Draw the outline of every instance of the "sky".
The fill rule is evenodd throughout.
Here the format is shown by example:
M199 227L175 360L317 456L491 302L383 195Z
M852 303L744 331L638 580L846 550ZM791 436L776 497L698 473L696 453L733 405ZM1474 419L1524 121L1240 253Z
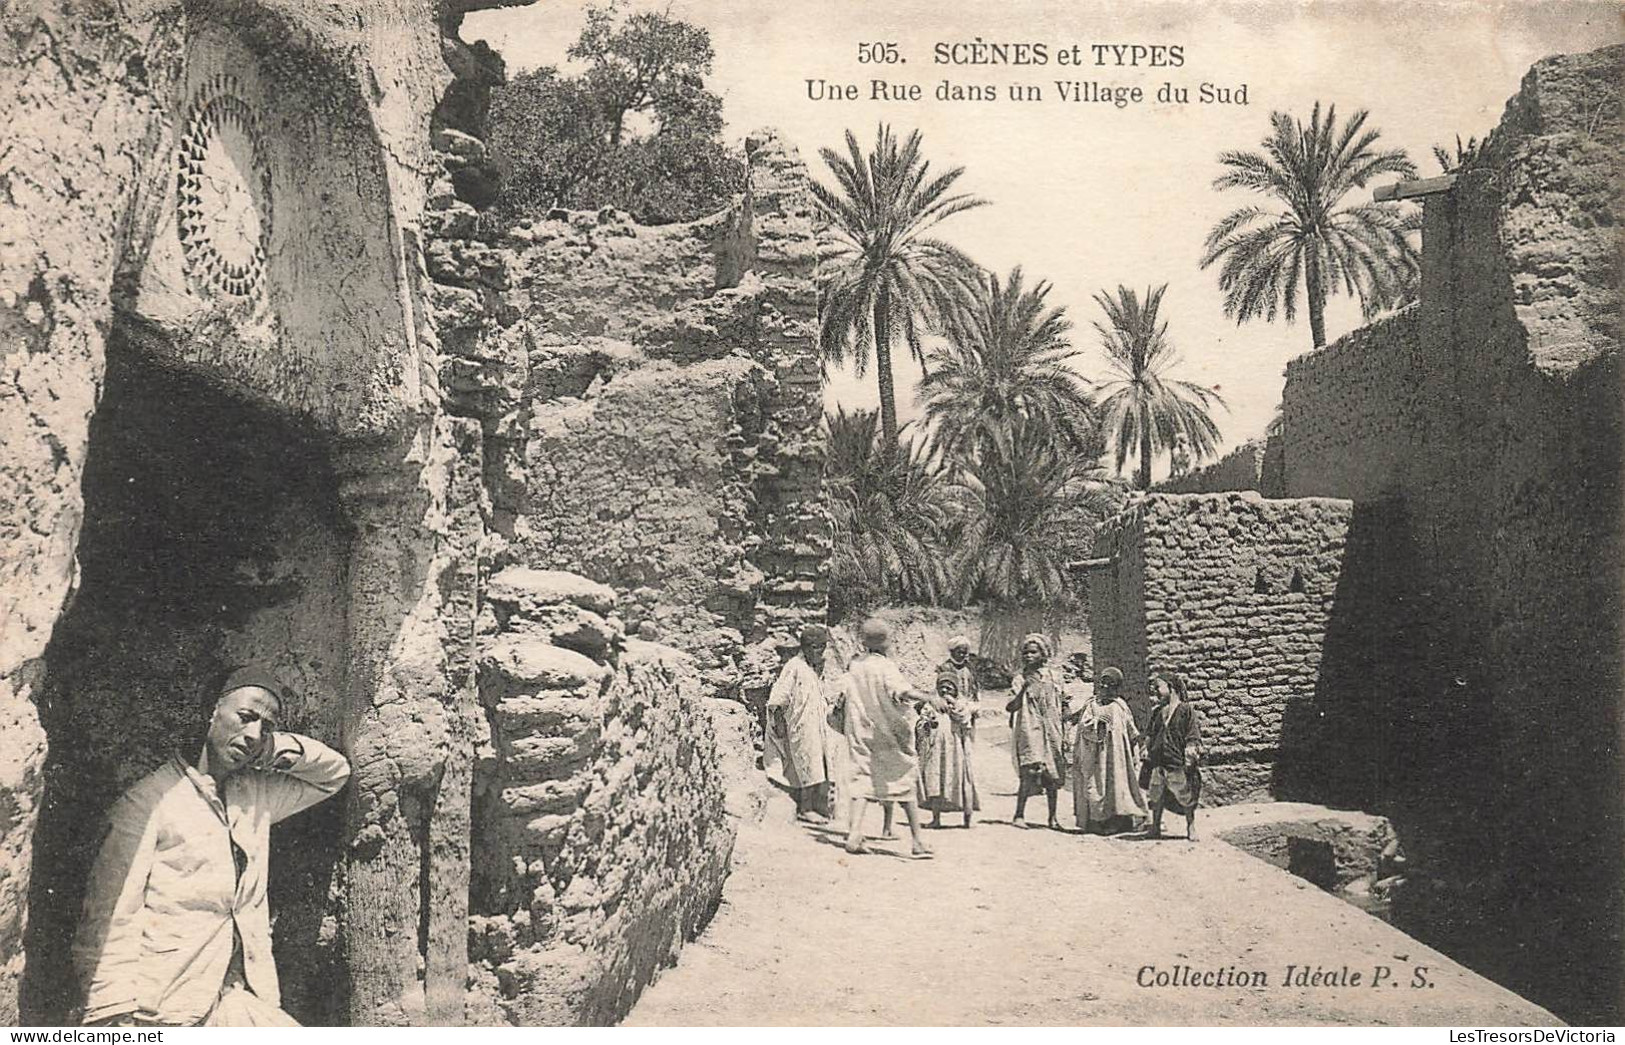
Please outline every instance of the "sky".
M1182 362L1175 376L1217 388L1229 406L1217 415L1225 450L1262 434L1278 404L1286 361L1311 349L1306 309L1295 322L1237 324L1225 316L1215 270L1198 267L1206 233L1221 216L1260 197L1211 189L1221 151L1256 147L1275 108L1305 118L1316 100L1336 105L1340 115L1367 108L1385 146L1406 149L1424 177L1440 173L1430 148L1492 130L1530 65L1543 57L1622 42L1621 4L1558 0L1530 3L1346 0L1336 3L1078 2L1074 0L813 0L768 4L753 0L630 0L629 9L656 9L709 30L717 58L708 86L722 97L729 140L769 126L798 148L816 178L829 181L817 149L841 146L847 128L868 148L881 120L903 133L918 128L932 169L965 167L957 186L992 203L940 224L937 231L993 272L1021 265L1028 279L1053 283L1049 303L1067 307L1079 375L1097 381L1108 375L1092 322L1101 316L1092 295L1104 289L1169 285L1161 309ZM548 64L569 65L564 54L582 25L583 4L546 0L535 6L474 13L462 23L465 41L485 39L504 56L511 73ZM1044 44L1050 61L1044 66L938 64L937 47L978 41ZM956 84L1031 85L1044 93L1038 101L952 102L933 97L944 79ZM1062 99L1054 80L1142 88L1146 101L1124 107ZM1179 67L1118 66L1091 45L1180 47ZM872 374L860 379L849 371L831 374L825 402L868 407L878 402ZM918 366L894 351L901 419L917 415ZM1328 307L1329 339L1362 324L1357 303L1335 296ZM859 100L811 99L807 79L859 86ZM1247 104L1201 104L1196 97L1203 82L1233 91L1245 84ZM896 43L901 65L860 64L860 43ZM873 79L920 86L922 99L872 100ZM1189 89L1189 105L1155 104L1156 90L1166 82ZM1076 68L1056 64L1075 45L1087 64Z

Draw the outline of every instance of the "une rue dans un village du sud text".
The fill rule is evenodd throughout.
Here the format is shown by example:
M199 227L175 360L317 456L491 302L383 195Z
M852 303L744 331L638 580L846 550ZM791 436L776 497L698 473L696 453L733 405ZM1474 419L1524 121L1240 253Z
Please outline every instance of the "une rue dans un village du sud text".
M897 43L879 41L856 44L859 65L895 67L860 82L805 78L806 99L817 102L918 102L932 99L939 102L1039 102L1050 99L1073 103L1107 105L1120 109L1150 101L1166 105L1202 104L1247 105L1248 84L1182 83L1166 80L1149 86L1061 76L1047 84L1031 82L996 82L987 78L942 78L930 86L897 76L908 60ZM934 43L930 60L933 66L1128 70L1180 69L1185 64L1185 48L1177 44L1102 43L1052 45L1040 42L988 42L978 36L968 41Z

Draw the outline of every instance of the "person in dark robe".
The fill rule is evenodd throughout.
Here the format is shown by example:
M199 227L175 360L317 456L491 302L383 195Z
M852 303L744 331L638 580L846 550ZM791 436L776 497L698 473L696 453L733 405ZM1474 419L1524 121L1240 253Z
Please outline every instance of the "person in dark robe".
M1148 837L1161 837L1163 815L1166 808L1184 814L1187 826L1187 839L1197 841L1194 824L1202 786L1200 763L1202 755L1202 715L1187 698L1185 683L1179 675L1170 672L1157 675L1153 681L1153 691L1158 702L1152 713L1147 732L1147 755L1143 770L1143 779L1152 813L1152 824Z

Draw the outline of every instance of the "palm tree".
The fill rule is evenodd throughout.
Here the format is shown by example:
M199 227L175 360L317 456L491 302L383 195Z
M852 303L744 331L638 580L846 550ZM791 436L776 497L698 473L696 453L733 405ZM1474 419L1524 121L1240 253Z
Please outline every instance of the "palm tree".
M1408 236L1420 227L1416 210L1398 204L1367 202L1344 205L1345 196L1379 176L1416 177L1416 168L1403 150L1377 150L1378 130L1365 130L1368 113L1361 109L1339 129L1333 105L1322 115L1318 101L1307 125L1277 111L1271 114L1273 129L1257 151L1225 151L1219 158L1226 171L1212 182L1215 189L1243 188L1272 198L1281 209L1253 205L1237 209L1218 222L1208 236L1201 266L1222 262L1218 284L1226 292L1225 312L1239 323L1261 317L1272 323L1279 314L1294 322L1300 281L1307 301L1313 346L1325 345L1324 309L1328 295L1341 291L1359 297L1367 318L1414 295L1420 258Z
M1066 336L1072 327L1063 306L1045 309L1050 283L1026 287L1019 265L1002 284L997 274L987 275L972 306L951 319L944 334L947 341L927 354L927 373L919 388L925 400L925 417L944 453L967 464L996 443L1007 443L1012 433L1028 421L1051 433L1065 451L1093 459L1100 455L1092 404L1081 377L1067 365L1077 353Z
M1087 551L1095 525L1118 508L1123 498L1094 463L1064 450L1040 422L1019 422L1006 438L988 443L965 476L966 508L953 561L958 600L981 599L987 607L979 652L1011 667L1019 635L1034 629L1054 633L1059 608L1069 604L1073 595L1066 564Z
M846 411L839 407L824 417L827 431L826 474L832 517L832 589L848 605L862 604L884 596L934 604L949 590L948 556L949 538L959 516L962 493L949 468L924 439L908 439L901 446L881 440L875 411L867 410Z
M920 157L921 136L916 130L901 145L888 125L881 124L871 153L866 157L852 132L846 132L847 157L825 147L819 152L838 182L838 190L815 182L811 189L822 213L830 223L834 244L820 262L820 347L825 363L841 366L851 353L860 376L866 372L872 350L879 389L881 426L888 445L895 445L898 433L891 349L899 335L915 358L923 360L922 338L965 304L979 279L979 270L961 250L926 234L944 219L985 204L983 199L949 191L963 172L962 166L931 176L929 162Z
M1120 474L1130 448L1137 445L1139 489L1150 489L1152 456L1171 447L1183 434L1196 461L1215 456L1221 432L1208 413L1213 406L1225 407L1222 397L1213 389L1166 376L1180 362L1167 334L1167 322L1158 318L1160 306L1167 284L1149 290L1142 304L1136 292L1120 285L1115 299L1102 291L1093 297L1106 314L1107 323L1094 322L1115 377L1099 387L1105 394L1100 405L1108 438L1115 442L1115 468Z

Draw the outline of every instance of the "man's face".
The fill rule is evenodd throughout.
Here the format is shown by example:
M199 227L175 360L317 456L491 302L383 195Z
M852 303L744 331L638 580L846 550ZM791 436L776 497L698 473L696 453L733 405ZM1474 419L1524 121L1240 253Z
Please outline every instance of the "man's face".
M823 642L811 641L801 643L801 650L804 658L809 665L815 669L820 669L824 661L827 649L827 644Z
M949 651L951 661L957 666L963 666L969 658L969 651L968 647L960 646L956 646Z
M1030 643L1023 645L1021 653L1023 661L1027 667L1037 667L1043 662L1044 656L1041 647L1036 643Z
M241 769L257 756L275 728L279 705L275 696L267 690L257 687L243 687L226 694L217 702L211 719L206 741L210 765L219 767L227 773Z

